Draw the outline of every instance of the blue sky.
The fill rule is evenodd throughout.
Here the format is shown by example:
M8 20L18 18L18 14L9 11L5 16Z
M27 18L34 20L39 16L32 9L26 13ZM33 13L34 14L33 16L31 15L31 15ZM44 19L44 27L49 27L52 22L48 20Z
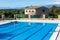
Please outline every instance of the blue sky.
M0 0L0 7L9 7L13 8L18 7L23 7L32 5L37 6L35 5L39 6L42 5L55 4L59 4L60 2L60 0Z

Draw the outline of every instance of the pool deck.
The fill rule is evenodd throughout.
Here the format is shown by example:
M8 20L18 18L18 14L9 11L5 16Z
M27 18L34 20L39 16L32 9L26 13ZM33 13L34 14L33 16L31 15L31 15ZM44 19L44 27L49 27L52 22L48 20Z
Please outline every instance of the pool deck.
M4 24L9 23L12 21L10 20L1 20L0 23L0 25Z
M20 21L25 22L35 22L46 23L58 23L58 26L51 37L50 40L57 40L55 39L60 40L60 32L59 35L58 34L59 29L60 31L60 20L1 20L0 23L0 25L4 24L15 21L19 21L22 22ZM58 37L56 36L58 35ZM57 38L56 39L56 37L57 37Z

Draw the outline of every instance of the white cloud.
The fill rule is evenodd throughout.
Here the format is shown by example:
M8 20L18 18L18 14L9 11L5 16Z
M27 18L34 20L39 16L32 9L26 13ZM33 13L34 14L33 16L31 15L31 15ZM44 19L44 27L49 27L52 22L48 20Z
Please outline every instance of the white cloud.
M53 4L60 4L60 2L53 2Z
M58 1L49 3L47 4L60 4L60 2L56 2Z
M54 0L56 1L60 1L60 0Z

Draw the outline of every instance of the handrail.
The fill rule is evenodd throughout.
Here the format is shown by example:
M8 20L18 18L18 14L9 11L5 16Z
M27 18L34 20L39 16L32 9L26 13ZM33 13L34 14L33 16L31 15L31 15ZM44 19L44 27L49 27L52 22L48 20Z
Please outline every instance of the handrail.
M55 40L57 40L58 36L59 36L60 30L59 30Z

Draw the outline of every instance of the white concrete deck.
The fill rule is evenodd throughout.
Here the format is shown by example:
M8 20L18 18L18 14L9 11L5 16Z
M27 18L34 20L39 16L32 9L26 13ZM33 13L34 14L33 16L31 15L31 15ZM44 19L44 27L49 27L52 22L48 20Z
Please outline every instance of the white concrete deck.
M4 24L15 21L24 22L35 22L46 23L58 23L58 26L55 31L56 31L56 32L54 32L50 39L51 40L55 40L58 33L57 30L58 32L60 29L60 20L5 20L3 21L4 20L0 21L0 25ZM59 35L57 39L58 40L60 40L60 32Z
M60 40L60 32L59 35L57 39L58 40Z
M0 23L0 25L5 24L11 22L11 20L1 20Z

